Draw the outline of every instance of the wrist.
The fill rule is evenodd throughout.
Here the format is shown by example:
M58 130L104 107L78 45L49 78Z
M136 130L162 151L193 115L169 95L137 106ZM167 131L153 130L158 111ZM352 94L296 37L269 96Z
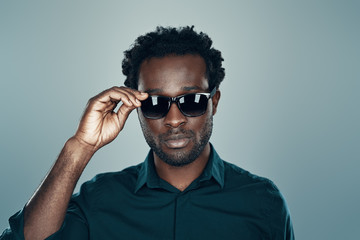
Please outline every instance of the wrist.
M76 137L77 136L72 136L74 137L69 138L65 144L65 148L74 155L78 157L75 158L79 159L84 160L84 159L89 160L94 154L97 150L95 147L95 146L90 145L82 140Z

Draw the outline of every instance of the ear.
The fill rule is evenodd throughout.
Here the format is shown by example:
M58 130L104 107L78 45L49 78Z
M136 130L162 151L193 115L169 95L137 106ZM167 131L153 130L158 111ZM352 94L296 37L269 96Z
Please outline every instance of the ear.
M217 111L217 108L219 100L220 100L221 94L220 90L216 90L216 92L212 98L213 110L213 114L214 116Z

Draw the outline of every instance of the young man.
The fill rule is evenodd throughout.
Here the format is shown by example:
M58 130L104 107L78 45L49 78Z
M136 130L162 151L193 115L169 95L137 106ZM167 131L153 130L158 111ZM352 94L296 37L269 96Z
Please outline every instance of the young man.
M209 141L212 132L213 116L216 112L220 96L219 86L225 75L222 63L221 53L213 48L211 39L205 34L195 32L191 26L179 29L158 27L155 31L139 37L132 48L125 52L125 58L123 62L123 72L127 77L125 83L126 87L114 87L104 91L90 100L82 118L76 134L67 141L52 169L34 195L22 210L10 218L10 228L3 233L1 239L136 239L284 239L294 239L291 221L285 201L276 186L269 180L254 175L221 159ZM146 140L151 149L144 162L119 172L100 174L90 181L82 185L80 193L72 195L75 185L87 164L95 152L116 138L123 128L128 116L135 108ZM121 101L121 105L117 113L113 110Z

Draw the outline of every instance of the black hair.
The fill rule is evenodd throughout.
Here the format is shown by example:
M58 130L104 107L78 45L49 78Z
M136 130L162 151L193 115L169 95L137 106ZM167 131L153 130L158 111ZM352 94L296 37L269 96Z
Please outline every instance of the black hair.
M125 57L122 62L122 71L126 78L124 85L134 89L138 89L138 81L139 69L143 61L155 57L164 57L168 55L173 55L198 54L205 60L206 66L206 72L209 83L210 90L216 87L218 88L225 75L225 70L222 66L223 59L220 52L212 47L212 41L208 35L202 32L198 33L194 30L194 26L189 27L189 26L177 28L169 27L164 27L158 26L155 31L146 34L138 37L130 49L124 52Z

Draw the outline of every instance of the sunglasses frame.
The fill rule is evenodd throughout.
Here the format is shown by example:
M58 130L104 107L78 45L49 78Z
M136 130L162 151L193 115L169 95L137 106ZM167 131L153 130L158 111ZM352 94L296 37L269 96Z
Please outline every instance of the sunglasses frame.
M189 115L183 112L183 111L180 106L179 100L183 97L190 94L196 94L203 95L207 97L207 101L215 95L217 89L215 86L212 91L209 93L189 93L174 97L169 97L158 95L153 95L148 97L148 98L155 97L159 97L166 98L168 103L167 110L164 114L159 117L152 117L146 116L143 112L141 106L140 108L145 118L152 119L160 119L166 116L168 113L170 109L172 103L176 103L177 106L180 111L184 116L189 117L197 117L202 115L206 112L207 108L206 108L204 112L198 115L192 116L194 115ZM149 99L145 99L144 101L148 100Z

